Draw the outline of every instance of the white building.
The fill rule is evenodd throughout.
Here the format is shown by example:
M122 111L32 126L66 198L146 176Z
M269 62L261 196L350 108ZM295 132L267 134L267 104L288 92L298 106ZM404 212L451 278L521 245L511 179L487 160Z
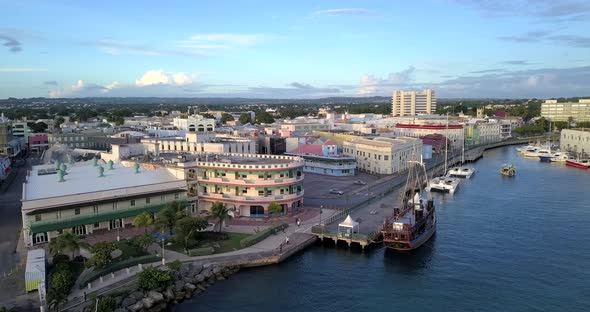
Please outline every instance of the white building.
M577 122L586 122L590 121L590 99L581 99L577 102L558 103L557 100L547 100L542 104L541 111L541 116L554 122L559 121L569 121L570 118Z
M436 134L440 134L446 137L450 142L453 147L462 147L464 140L464 132L462 124L405 124L399 123L395 125L394 132L394 136L404 136L408 137L421 138L428 135Z
M577 157L586 158L590 156L590 129L584 129L580 128L578 129L564 129L561 131L560 144L561 150L574 153Z
M400 116L424 114L433 114L436 110L436 99L435 90L428 89L420 92L416 91L407 91L397 90L393 91L392 100L392 116Z
M371 173L380 174L393 174L407 169L409 165L408 161L413 160L418 160L422 152L422 141L417 138L404 137L392 138L386 138L380 137L372 139L358 137L352 140L343 142L343 153L355 157L357 162L357 169Z
M89 235L95 232L102 232L132 226L134 217L143 212L156 213L174 200L186 204L187 185L184 176L177 176L176 171L162 168L134 166L131 162L127 167L119 162L112 165L100 161L95 167L91 161L85 163L65 164L65 175L61 175L54 165L33 166L29 172L23 185L22 204L22 217L24 241L27 246L46 243L65 231L70 231L78 235Z
M216 120L211 118L206 118L197 114L193 114L195 115L190 115L186 118L182 118L178 117L173 119L173 126L180 130L183 130L191 132L211 132L215 131Z

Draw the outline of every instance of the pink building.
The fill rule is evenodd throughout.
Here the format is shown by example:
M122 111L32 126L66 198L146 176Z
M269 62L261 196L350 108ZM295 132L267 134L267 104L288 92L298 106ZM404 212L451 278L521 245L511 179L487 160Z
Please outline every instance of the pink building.
M37 133L29 135L28 140L28 146L31 151L42 151L48 148L49 147L48 140L48 134L46 133Z

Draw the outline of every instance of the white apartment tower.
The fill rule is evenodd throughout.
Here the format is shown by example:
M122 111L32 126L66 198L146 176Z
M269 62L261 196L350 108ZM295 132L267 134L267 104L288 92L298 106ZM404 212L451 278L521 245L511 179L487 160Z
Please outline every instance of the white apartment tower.
M410 91L394 90L392 97L392 116L408 116L420 114L431 114L435 112L436 108L436 99L435 90L428 89L420 92L416 91Z

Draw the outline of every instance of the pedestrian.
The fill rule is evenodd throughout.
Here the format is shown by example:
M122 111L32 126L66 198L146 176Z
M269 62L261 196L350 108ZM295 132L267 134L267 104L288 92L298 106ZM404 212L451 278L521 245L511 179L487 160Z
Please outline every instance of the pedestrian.
M84 302L88 301L87 300L87 296L86 292L83 293L84 297Z
M289 244L289 239L288 235L285 239L285 243L288 244Z
M297 218L296 223L299 228L301 223L301 222L299 218Z
M279 247L279 252L282 253L282 248L283 246L282 242Z

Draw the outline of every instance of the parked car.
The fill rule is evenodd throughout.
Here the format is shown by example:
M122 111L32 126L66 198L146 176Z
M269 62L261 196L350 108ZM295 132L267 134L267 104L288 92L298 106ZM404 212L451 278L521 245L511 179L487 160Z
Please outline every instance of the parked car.
M330 192L331 194L335 194L342 195L345 193L343 191L336 189L330 189L329 193Z
M359 185L364 185L368 184L364 181L360 180L356 180L355 182L354 180L354 184Z

